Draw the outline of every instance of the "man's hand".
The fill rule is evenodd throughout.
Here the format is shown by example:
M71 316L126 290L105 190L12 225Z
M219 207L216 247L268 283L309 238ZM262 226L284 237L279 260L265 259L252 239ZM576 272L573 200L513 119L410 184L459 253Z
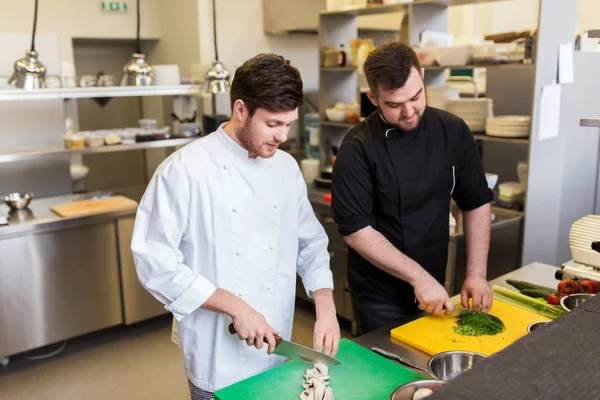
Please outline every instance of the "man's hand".
M331 289L322 289L315 292L313 295L315 302L317 318L313 336L313 348L318 351L322 351L324 354L334 357L339 348L340 334L340 330L335 308L332 291Z
M241 306L239 311L233 316L233 326L241 340L245 340L248 346L254 346L258 349L262 349L264 339L266 339L268 346L268 354L270 354L274 351L276 344L274 336L280 334L273 328L272 328L263 315L244 302Z
M469 309L469 299L471 299L472 309L481 311L486 313L491 309L492 303L492 294L491 289L485 277L478 275L468 275L463 284L461 292L461 302L463 307Z
M419 309L435 315L441 315L444 308L447 315L451 315L454 310L454 306L449 297L444 287L440 284L432 277L429 275L412 285L417 299Z

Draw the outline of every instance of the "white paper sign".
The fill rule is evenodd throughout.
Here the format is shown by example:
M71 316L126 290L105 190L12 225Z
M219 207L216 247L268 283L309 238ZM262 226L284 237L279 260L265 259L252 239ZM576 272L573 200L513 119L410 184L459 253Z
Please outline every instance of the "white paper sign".
M542 89L540 109L539 140L546 140L559 136L560 111L561 93L561 84L552 84L543 87Z

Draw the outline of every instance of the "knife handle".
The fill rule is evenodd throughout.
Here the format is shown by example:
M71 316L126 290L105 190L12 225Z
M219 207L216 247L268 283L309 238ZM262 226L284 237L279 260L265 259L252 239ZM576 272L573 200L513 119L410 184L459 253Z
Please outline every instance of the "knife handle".
M232 322L229 326L228 331L229 329L230 334L234 335L238 333L237 332L234 327L233 323ZM276 346L278 346L281 342L283 340L281 336L277 335L274 335ZM267 343L266 337L265 339L263 336L263 342L266 343Z

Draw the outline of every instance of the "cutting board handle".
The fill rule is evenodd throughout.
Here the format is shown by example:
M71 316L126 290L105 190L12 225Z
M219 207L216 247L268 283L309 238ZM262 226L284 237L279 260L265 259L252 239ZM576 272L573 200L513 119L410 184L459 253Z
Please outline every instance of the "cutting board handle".
M233 335L237 334L237 333L234 327L233 323L231 323L228 328L229 332ZM276 342L276 346L278 346L281 342L283 340L281 336L277 335L274 335L275 340ZM267 342L266 338L263 338L263 342L266 343L268 343Z

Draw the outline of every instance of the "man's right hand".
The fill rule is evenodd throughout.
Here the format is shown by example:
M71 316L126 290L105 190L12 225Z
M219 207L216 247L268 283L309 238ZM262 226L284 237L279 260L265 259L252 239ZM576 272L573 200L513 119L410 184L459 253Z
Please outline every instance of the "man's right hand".
M447 315L451 315L454 310L454 306L449 297L444 287L432 277L430 275L423 278L413 286L416 297L419 304L418 307L419 309L435 315L441 315L444 309Z
M262 349L264 339L268 344L268 354L270 354L274 351L276 344L274 336L279 334L266 320L264 316L246 303L245 303L232 319L234 328L241 340L245 340L248 346L254 346L258 349Z

